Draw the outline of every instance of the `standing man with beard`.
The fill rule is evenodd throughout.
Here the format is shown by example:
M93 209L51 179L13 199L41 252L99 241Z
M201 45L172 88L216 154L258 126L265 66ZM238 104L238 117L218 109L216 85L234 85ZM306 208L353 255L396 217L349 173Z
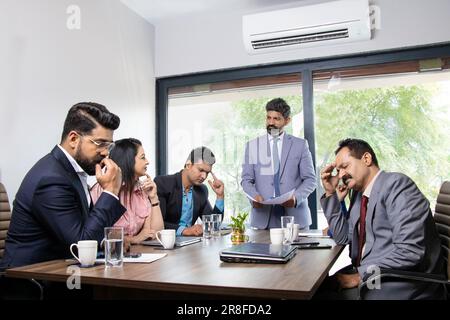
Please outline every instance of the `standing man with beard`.
M103 237L105 227L111 227L126 210L119 202L118 195L122 181L121 169L111 160L107 158L109 151L113 145L113 131L118 128L120 121L119 117L109 111L102 105L94 103L80 103L73 106L69 111L65 121L60 145L55 146L51 152L36 163L25 177L14 200L12 217L6 241L5 254L0 266L0 270L51 260L70 257L69 246L81 240L97 240L99 244ZM96 175L97 180L104 190L98 201L93 206L89 193L86 179L88 175Z
M261 229L281 227L281 216L294 216L295 222L299 224L301 229L308 229L311 222L311 216L307 201L308 196L316 189L316 177L311 154L306 140L292 136L284 132L284 127L290 123L290 107L282 98L277 98L268 102L266 106L266 122L267 134L259 137L246 144L244 162L242 168L242 177L241 184L244 191L257 201L252 201L251 226ZM295 189L293 197L281 205L262 205L262 201L288 192Z

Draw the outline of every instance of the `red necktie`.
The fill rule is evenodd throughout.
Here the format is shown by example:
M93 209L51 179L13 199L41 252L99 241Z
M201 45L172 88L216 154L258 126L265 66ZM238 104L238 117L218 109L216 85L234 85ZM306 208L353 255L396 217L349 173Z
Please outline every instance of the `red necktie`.
M367 207L368 199L370 199L366 196L362 196L360 210L359 230L358 249L358 256L356 262L357 266L359 266L362 257L362 253L366 238L366 231L365 233Z

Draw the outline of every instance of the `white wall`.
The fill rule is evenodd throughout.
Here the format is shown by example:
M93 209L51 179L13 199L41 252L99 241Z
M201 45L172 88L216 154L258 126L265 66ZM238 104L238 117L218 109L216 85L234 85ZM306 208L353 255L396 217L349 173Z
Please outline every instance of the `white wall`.
M364 42L344 44L339 46L327 46L251 56L245 52L242 39L242 13L224 13L218 12L213 15L198 14L164 21L156 25L156 76L160 77L212 70L288 61L335 55L350 54L413 46L450 41L450 0L370 0L370 3L379 6L381 13L381 30L377 30L372 40ZM306 1L299 1L299 5L303 5Z
M0 88L0 179L6 186L11 202L26 172L37 160L46 154L59 142L64 119L70 106L80 101L93 101L104 104L121 118L121 125L115 134L115 139L132 136L141 139L150 157L150 173L154 174L155 125L154 112L154 27L117 0L78 0L74 1L58 0L1 0L0 5ZM67 15L66 10L70 4L77 4L81 10L81 30L69 31L66 26Z

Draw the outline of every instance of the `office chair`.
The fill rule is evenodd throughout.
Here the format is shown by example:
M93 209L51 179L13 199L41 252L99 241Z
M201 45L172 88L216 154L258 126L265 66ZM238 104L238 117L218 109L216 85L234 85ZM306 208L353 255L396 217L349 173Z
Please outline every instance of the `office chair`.
M7 194L4 186L1 182L0 185L0 261L3 257L5 245L5 241L10 222L11 216L11 212Z
M434 218L441 242L441 251L445 262L447 281L443 276L410 271L386 269L381 269L379 274L371 276L361 282L359 286L359 298L361 298L361 292L370 283L374 283L375 280L386 278L393 278L417 281L443 284L447 285L447 299L449 298L450 276L450 263L449 265L450 252L450 181L444 181L439 192L436 204Z
M7 236L7 232L10 224L11 216L11 212L7 193L4 185L0 182L0 260L3 258L5 245L5 241ZM24 283L32 284L31 285L32 290L37 290L37 297L39 300L43 300L44 294L44 290L42 285L37 281L33 279L25 280ZM5 276L5 272L0 271L0 284L7 285L8 280ZM2 289L0 285L0 292L5 293L5 297L9 294ZM0 296L0 300L4 297Z

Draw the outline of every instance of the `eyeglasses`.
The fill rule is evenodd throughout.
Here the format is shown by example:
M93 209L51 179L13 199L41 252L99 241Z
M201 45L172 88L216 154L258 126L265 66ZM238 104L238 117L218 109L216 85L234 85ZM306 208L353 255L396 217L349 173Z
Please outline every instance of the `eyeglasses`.
M115 144L114 142L104 141L99 142L92 139L84 135L77 133L79 136L84 137L93 143L99 150L102 149L107 149L109 153L110 153L115 146Z

